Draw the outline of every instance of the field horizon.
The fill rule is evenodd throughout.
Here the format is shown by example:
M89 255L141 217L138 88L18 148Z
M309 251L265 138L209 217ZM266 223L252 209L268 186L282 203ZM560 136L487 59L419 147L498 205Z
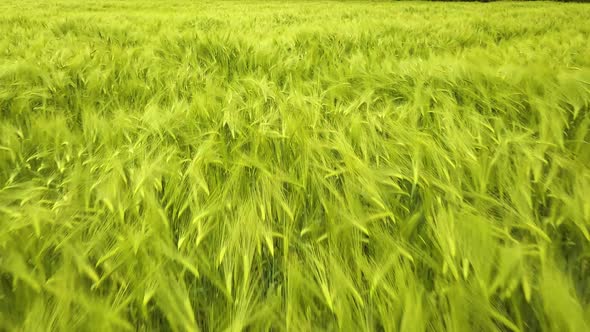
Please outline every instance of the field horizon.
M10 0L0 3L0 331L589 331L590 323L590 6L581 4L500 2L494 3L275 1L22 1Z

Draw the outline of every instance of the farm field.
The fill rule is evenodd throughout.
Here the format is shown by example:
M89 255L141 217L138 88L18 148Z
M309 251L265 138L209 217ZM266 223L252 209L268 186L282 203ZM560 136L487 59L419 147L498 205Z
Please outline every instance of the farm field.
M460 3L331 1L25 1L0 1L0 331L590 331L590 5L537 2Z

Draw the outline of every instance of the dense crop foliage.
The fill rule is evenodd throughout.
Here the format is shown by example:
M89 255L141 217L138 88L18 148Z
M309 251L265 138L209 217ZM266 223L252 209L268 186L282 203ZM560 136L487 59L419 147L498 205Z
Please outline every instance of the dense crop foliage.
M437 3L307 2L77 1L7 1L0 2L0 330L28 331L220 330L479 331L589 331L590 320L590 5L545 3L441 4Z

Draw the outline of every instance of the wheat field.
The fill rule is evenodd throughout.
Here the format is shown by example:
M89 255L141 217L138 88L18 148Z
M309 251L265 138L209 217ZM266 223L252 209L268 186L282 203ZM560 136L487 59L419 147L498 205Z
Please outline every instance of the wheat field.
M6 0L0 3L0 331L583 331L590 328L590 5L542 2L460 3L329 1L138 1L28 1Z

